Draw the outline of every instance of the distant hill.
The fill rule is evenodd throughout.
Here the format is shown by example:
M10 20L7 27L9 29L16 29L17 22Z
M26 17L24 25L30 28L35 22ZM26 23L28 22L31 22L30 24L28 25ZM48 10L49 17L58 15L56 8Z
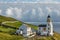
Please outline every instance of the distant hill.
M25 38L21 35L17 35L19 36L15 35L15 33L18 27L19 28L24 22L19 21L13 18L9 17L1 16L0 14L0 23L1 21L3 25L0 25L0 40L60 40L60 34L59 34L55 32L54 31L54 36L46 36L42 37L44 36L38 36L40 37L36 36L32 38ZM35 29L36 30L37 30L37 26L30 24L24 23Z

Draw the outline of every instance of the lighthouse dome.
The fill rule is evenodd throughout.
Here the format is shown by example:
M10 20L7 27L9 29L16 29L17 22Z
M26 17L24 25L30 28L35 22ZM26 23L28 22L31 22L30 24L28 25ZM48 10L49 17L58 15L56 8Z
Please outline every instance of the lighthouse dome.
M48 15L48 18L50 18L50 15Z

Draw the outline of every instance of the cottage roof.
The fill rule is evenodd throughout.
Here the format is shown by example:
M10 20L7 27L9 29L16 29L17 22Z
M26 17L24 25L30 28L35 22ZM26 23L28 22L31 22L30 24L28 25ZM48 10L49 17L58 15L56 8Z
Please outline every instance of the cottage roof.
M23 26L30 27L30 26L26 24L22 24L25 25Z
M39 27L46 27L48 25L44 24L40 24L40 25L37 26Z
M20 27L24 26L28 28L31 28L35 30L39 29L38 28L36 25L28 24L25 23L23 24L18 28L22 28Z

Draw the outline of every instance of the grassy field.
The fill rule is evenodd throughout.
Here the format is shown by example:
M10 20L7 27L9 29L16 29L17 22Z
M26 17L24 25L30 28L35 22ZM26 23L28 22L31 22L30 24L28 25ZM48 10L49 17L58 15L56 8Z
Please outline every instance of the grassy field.
M24 38L22 36L12 35L5 33L0 33L0 40L23 40Z
M10 27L7 28L3 26L0 26L0 40L23 40L25 38L20 35L16 36L18 35L15 35L15 33L17 29L9 28ZM8 25L10 25L9 23ZM15 25L17 25L16 23Z
M19 36L15 35L15 33L16 29L8 28L6 28L2 26L0 26L0 40L21 40L25 39L21 36Z

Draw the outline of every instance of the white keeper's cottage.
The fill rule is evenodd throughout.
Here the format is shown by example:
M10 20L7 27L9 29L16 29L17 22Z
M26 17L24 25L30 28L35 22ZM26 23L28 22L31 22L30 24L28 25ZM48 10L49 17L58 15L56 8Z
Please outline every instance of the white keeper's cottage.
M35 36L35 32L36 33L34 29L32 29L29 25L25 24L23 24L23 25L19 27L19 28L16 32L16 34L20 34L24 36L24 37L28 37L31 36L29 37Z
M47 24L42 24L38 26L38 34L41 35L46 35L53 36L53 25L50 15L48 15L47 20Z

